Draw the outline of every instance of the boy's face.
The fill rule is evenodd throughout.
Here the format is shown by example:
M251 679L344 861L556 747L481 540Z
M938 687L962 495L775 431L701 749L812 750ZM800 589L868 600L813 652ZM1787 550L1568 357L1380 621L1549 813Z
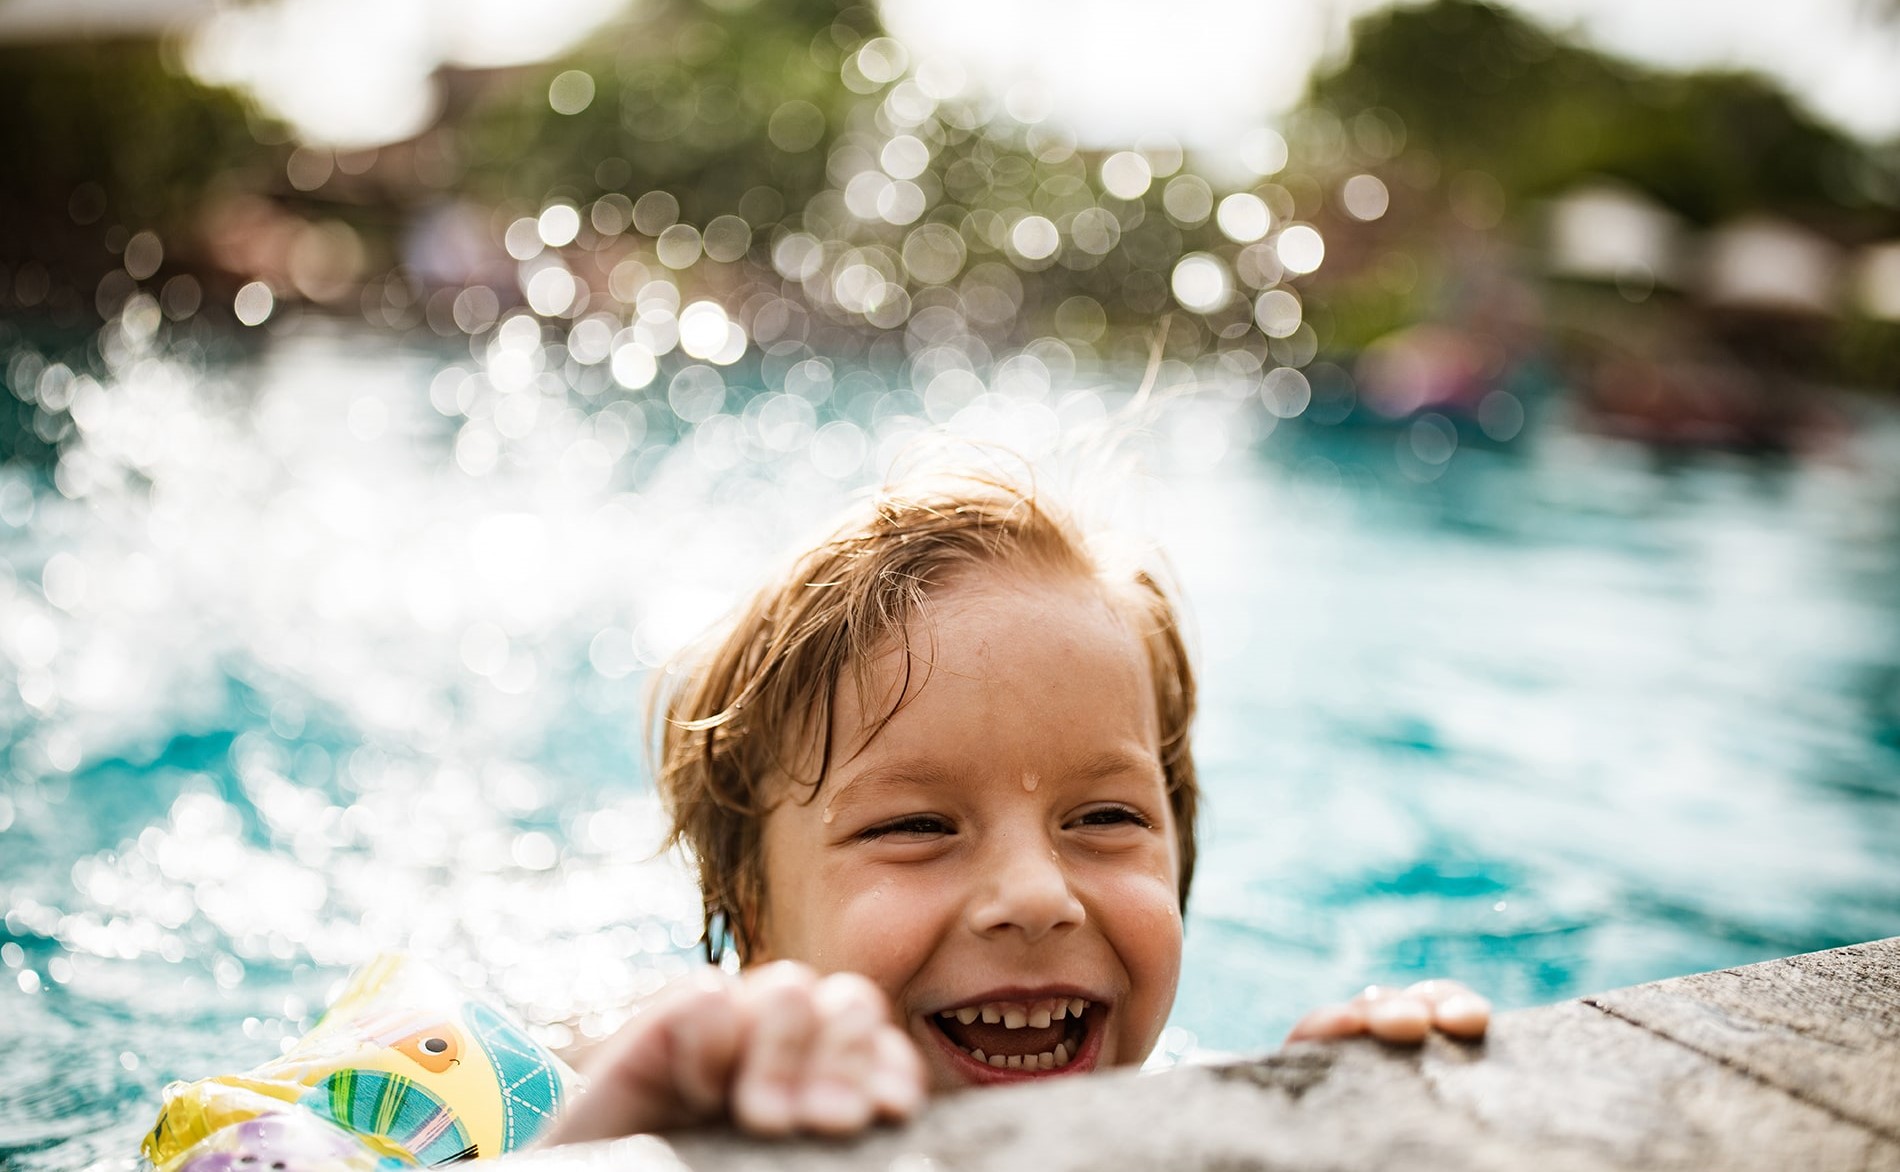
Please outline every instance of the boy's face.
M1081 578L981 571L931 596L928 618L910 624L910 653L893 643L870 664L863 695L848 670L837 688L829 778L816 801L781 800L765 820L761 959L796 959L823 970L866 974L890 996L897 1021L920 1047L937 1090L1142 1062L1158 1037L1175 994L1181 948L1177 839L1159 754L1158 720L1144 645L1095 584ZM868 730L901 697L894 717L866 743Z

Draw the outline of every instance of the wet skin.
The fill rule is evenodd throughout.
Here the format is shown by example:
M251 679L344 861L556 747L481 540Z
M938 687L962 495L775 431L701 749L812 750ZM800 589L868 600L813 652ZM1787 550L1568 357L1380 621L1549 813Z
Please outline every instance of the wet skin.
M766 904L758 925L765 955L807 963L819 972L861 972L889 998L895 1020L921 1051L933 1090L1141 1063L1152 1048L1174 998L1181 952L1177 842L1159 754L1158 717L1143 644L1099 585L1076 576L988 570L939 589L909 628L909 651L894 640L866 667L863 693L849 671L835 693L833 755L823 791L788 795L768 816L764 834ZM998 1069L977 1061L951 1035L982 1032L943 1024L941 1011L980 1004L1047 1002L1061 996L1090 1002L1067 1064L1053 1071ZM876 720L896 704L895 715L871 736Z

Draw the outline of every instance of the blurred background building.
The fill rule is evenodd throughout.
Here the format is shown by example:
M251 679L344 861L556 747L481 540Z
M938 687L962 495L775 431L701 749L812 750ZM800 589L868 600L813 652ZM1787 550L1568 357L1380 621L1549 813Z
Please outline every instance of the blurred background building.
M1162 22L1138 5L869 9L825 3L572 0L531 9L491 1L443 15L427 3L36 3L0 8L9 168L0 182L0 314L40 351L64 354L133 304L132 327L190 332L213 350L313 314L422 338L480 337L516 306L569 329L573 373L639 389L670 353L749 364L783 341L844 361L902 361L902 336L950 317L994 352L1053 336L1111 363L1140 362L1164 313L1169 357L1300 371L1320 356L1367 385L1352 410L1402 416L1442 407L1465 419L1522 363L1545 358L1600 426L1664 442L1784 447L1825 425L1818 387L1890 388L1899 377L1900 93L1892 82L1900 17L1875 4L1757 5L1744 14L1626 3L1254 5L1201 0ZM0 451L44 459L67 424L17 376L9 380ZM1436 373L1403 393L1381 387L1422 362Z

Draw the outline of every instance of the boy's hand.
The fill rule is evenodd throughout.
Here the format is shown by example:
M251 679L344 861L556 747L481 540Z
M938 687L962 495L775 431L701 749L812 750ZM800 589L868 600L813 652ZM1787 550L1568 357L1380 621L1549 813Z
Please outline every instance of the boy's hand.
M1285 1042L1353 1037L1367 1034L1386 1042L1410 1044L1421 1042L1433 1028L1452 1037L1472 1040L1483 1036L1489 1024L1490 1003L1460 983L1447 980L1427 980L1402 989L1373 985L1349 1002L1323 1007L1306 1015L1293 1028Z
M799 1131L838 1136L861 1130L876 1120L906 1118L924 1101L925 1073L915 1046L890 1020L886 997L865 977L844 973L821 976L805 965L779 961L734 977L711 967L670 985L587 1062L590 1084L551 1129L543 1143L560 1144L686 1127L723 1119L756 1134L781 1135Z

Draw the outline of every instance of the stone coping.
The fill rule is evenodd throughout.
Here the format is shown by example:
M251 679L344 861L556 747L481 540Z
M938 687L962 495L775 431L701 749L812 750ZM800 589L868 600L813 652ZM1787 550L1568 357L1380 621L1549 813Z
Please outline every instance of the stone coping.
M1485 1041L1467 1044L1435 1036L1418 1048L1396 1048L1365 1040L1295 1045L1259 1059L1150 1074L1120 1073L946 1097L902 1128L880 1128L852 1141L757 1141L723 1130L621 1140L517 1155L502 1172L645 1172L841 1169L868 1172L1003 1172L1159 1168L1235 1172L1277 1169L1777 1169L1900 1169L1900 937L1648 984L1497 1016Z

